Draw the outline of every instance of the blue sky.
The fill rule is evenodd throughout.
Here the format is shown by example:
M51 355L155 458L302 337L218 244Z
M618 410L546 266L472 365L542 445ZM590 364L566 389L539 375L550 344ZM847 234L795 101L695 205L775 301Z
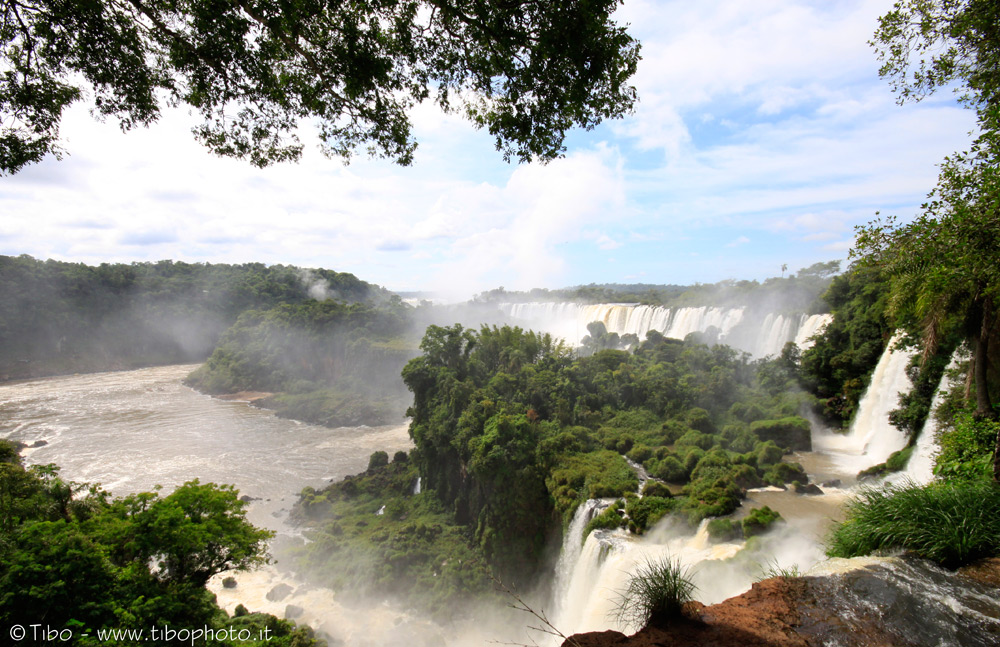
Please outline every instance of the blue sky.
M891 1L722 0L703 3L627 0L618 17L643 44L643 59L634 82L641 98L633 116L570 135L568 156L547 165L507 165L492 147L491 138L460 119L422 105L413 116L420 147L412 168L357 158L349 165L320 156L309 136L303 162L258 170L243 162L215 158L197 145L187 131L196 122L183 111L169 111L150 129L122 134L114 123L96 123L82 104L69 112L63 128L67 158L47 161L0 182L0 253L87 262L175 259L193 262L266 262L338 269L397 290L438 290L464 297L489 288L557 287L592 282L692 283L777 276L784 262L793 271L816 262L846 258L855 225L871 221L876 211L912 218L933 186L941 158L966 146L974 117L946 94L901 107L877 73L877 60L867 42Z

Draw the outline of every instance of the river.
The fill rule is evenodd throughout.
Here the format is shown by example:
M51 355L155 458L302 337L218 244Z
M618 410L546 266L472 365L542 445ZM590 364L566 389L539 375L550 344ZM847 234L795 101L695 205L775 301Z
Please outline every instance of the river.
M380 449L390 452L412 448L406 425L330 429L281 418L243 402L224 401L200 394L180 383L197 365L175 365L127 371L65 376L0 385L0 437L31 444L41 440L45 445L24 452L28 463L60 465L62 478L80 482L97 482L116 496L149 490L161 484L167 492L190 479L234 485L242 495L253 497L247 513L252 522L284 534L291 530L283 521L304 486L319 487L332 480L365 470L370 453Z
M40 445L23 453L26 463L60 465L62 478L79 482L96 482L116 496L149 490L161 484L166 492L188 480L231 484L251 500L247 513L252 523L278 532L277 540L296 541L298 531L287 523L287 515L304 486L318 487L366 469L370 453L382 449L390 454L413 447L405 424L377 427L327 428L281 418L243 402L225 401L203 395L180 383L197 365L176 365L125 371L48 378L0 385L0 438ZM364 609L342 604L334 592L299 579L288 561L279 556L278 562L252 573L234 573L238 586L224 589L220 575L208 583L221 605L231 613L238 604L283 617L291 607L300 607L296 620L310 625L332 643L354 647L444 645L444 630L387 601ZM448 629L449 644L480 644L498 635L493 628L461 627ZM278 586L288 584L293 590L286 595L267 597Z

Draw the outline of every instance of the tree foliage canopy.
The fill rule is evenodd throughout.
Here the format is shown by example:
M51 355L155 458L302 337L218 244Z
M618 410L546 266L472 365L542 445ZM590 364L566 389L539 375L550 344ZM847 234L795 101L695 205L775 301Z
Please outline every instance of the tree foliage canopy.
M889 80L901 103L910 100L919 100L942 88L953 85L965 104L978 111L981 119L988 117L994 120L1000 118L996 110L1000 94L1000 6L992 0L898 0L891 11L880 18L879 27L871 44L875 47L881 64L880 75Z
M0 41L3 47L0 84L0 173L13 173L51 153L60 154L59 125L64 109L91 92L97 116L117 118L124 130L156 121L164 105L187 105L205 119L194 131L196 138L216 154L246 159L258 167L300 157L302 146L296 131L301 120L315 120L323 152L346 158L359 149L409 165L415 148L409 114L414 105L429 99L448 112L461 112L480 128L487 128L505 158L548 160L563 153L565 132L574 125L589 129L605 118L620 117L632 108L636 94L627 81L637 68L639 44L609 17L620 0L578 0L481 2L477 0L385 0L347 3L324 0L5 0L0 6Z
M61 631L72 630L74 645L97 645L92 629L148 629L152 624L212 628L220 633L232 627L254 629L251 635L258 635L258 627L269 626L274 647L321 647L326 642L314 641L309 630L261 613L232 619L215 604L214 597L204 586L209 577L227 569L245 570L266 562L269 531L255 528L246 520L246 505L231 486L188 482L167 496L146 492L115 499L98 486L62 481L55 465L23 466L16 445L0 438L0 622L9 625L36 620ZM246 645L245 640L219 638L210 643L217 646Z
M1000 284L1000 77L1000 6L991 0L900 0L881 20L873 42L883 63L881 74L890 80L901 101L925 97L942 87L955 85L966 105L976 111L980 131L969 150L944 159L938 183L921 215L909 224L899 225L892 218L860 227L856 255L883 268L891 283L890 305L898 323L920 333L925 345L925 357L931 353L944 333L958 330L973 348L973 373L975 378L977 415L995 418L990 391L997 381L992 368L1000 335L996 306ZM994 477L1000 481L1000 435L994 459Z

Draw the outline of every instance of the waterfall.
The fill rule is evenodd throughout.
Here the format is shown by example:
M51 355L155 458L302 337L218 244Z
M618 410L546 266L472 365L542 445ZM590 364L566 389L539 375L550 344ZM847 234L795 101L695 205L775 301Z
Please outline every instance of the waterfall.
M421 477L418 476L415 483L412 494L416 495L421 493Z
M817 314L815 315L802 315L803 320L799 327L794 340L797 346L803 350L810 348L813 344L812 337L822 331L833 319L833 314Z
M505 315L521 325L546 332L563 339L577 347L588 333L587 325L592 322L602 322L609 332L621 335L634 334L643 339L650 330L660 331L666 337L681 339L692 333L718 330L720 341L758 357L779 354L786 342L795 341L803 349L812 344L808 339L821 330L831 319L831 315L779 314L769 313L762 318L749 316L744 307L711 307L707 306L674 308L628 304L603 304L583 305L571 303L504 303L497 306Z
M607 507L607 502L597 499L589 499L578 506L564 536L561 552L556 567L552 593L555 612L553 617L558 618L563 611L563 605L566 600L574 571L579 561L583 548L583 534L587 525L602 507Z
M639 629L619 626L614 618L618 594L624 591L630 577L649 561L665 558L680 559L684 565L695 567L694 579L699 589L698 599L707 603L717 602L748 589L753 579L749 572L736 573L726 564L727 574L723 578L707 569L702 577L698 572L708 563L722 564L740 550L743 542L710 544L707 527L709 520L703 520L694 533L682 522L669 518L647 535L636 537L622 530L599 530L591 533L579 552L553 624L565 634L613 628L622 631Z
M869 386L860 402L849 432L845 434L817 431L813 437L814 449L829 451L836 461L850 471L857 472L885 461L893 452L903 449L907 444L906 434L891 426L888 413L899 406L899 395L910 390L912 385L906 371L914 351L896 349L896 344L902 337L902 331L897 331L887 345L872 375Z
M952 356L935 392L927 419L917 439L915 447L905 470L897 475L892 475L886 480L892 482L899 482L905 479L920 485L929 483L934 479L933 471L935 460L939 450L937 439L938 426L935 414L949 392L954 386L954 382L949 374L960 363L962 351L956 350Z

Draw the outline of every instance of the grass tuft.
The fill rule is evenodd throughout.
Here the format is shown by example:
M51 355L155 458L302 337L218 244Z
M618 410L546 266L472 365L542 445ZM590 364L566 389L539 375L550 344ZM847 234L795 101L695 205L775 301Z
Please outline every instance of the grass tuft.
M864 488L845 506L846 520L834 528L828 540L827 554L832 557L851 557L870 554L881 550L904 549L949 568L955 568L983 557L1000 555L1000 485L987 481L942 482L921 486L912 483Z
M776 559L768 562L766 566L762 568L762 572L760 576L756 581L760 581L768 579L780 577L789 578L795 578L800 577L804 574L796 563L788 567L781 567Z
M696 587L692 581L690 569L682 565L679 559L664 557L659 559L648 559L630 578L624 591L619 592L612 615L617 622L624 627L639 629L647 625L663 626L680 616L683 605L691 600Z

